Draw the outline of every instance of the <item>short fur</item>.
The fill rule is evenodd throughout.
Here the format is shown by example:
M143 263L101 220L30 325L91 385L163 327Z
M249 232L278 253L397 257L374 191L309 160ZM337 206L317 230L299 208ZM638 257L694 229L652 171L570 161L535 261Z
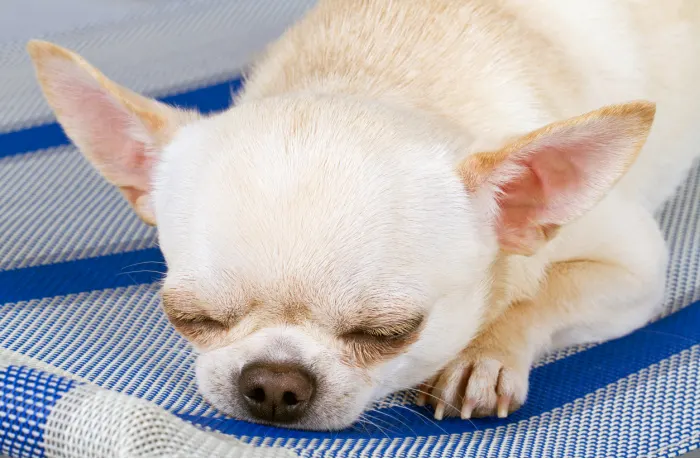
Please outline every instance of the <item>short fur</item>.
M692 165L700 138L700 4L693 0L572 0L565 2L525 2L514 0L324 0L274 44L254 67L234 108L210 117L178 111L119 88L75 54L46 42L32 42L29 46L43 90L67 133L108 180L118 186L144 219L156 223L169 270L164 285L164 308L178 330L200 350L196 371L201 390L216 407L229 415L254 420L235 388L242 366L258 360L299 364L312 371L318 390L306 414L289 426L313 429L339 429L356 421L371 401L425 381L419 403L435 404L435 417L507 415L526 401L530 365L542 352L573 344L610 339L631 332L654 316L663 300L667 251L653 213L674 191Z

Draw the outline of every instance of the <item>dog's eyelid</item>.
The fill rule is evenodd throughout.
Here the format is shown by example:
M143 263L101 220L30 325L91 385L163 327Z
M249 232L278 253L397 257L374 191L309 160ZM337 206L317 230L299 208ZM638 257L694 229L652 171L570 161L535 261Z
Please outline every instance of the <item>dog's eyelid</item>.
M416 315L401 321L390 324L377 324L356 326L343 333L343 337L373 337L383 339L399 338L416 332L421 326L424 320L424 315Z
M175 325L179 324L186 325L207 325L218 326L229 328L237 321L237 317L232 312L208 307L193 293L188 291L166 290L162 292L163 307L168 317Z
M172 314L173 318L180 321L184 321L188 322L197 323L212 321L216 321L218 322L220 321L206 314L200 313L181 312L177 312Z
M230 328L235 322L233 315L215 316L202 311L184 311L170 310L168 313L169 319L175 324L202 325L221 326L219 327Z

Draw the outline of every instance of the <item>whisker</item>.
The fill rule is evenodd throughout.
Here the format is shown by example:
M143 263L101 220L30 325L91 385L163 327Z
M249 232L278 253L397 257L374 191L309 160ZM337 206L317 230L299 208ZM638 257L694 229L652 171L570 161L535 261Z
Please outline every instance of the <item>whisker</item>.
M358 431L359 433L359 428L357 428L361 426L366 434L371 437L371 433L365 424L361 419L361 415L356 422L351 426L352 429Z
M142 273L151 273L158 274L165 277L166 273L164 272L157 271L151 270L147 270L143 269L145 270L141 270L122 272L121 272L116 275L128 275Z
M423 393L429 397L433 397L434 398L440 402L444 403L447 406L459 412L461 410L449 403L445 400L431 393L426 392L416 388L412 388L414 389L409 389L419 393Z
M165 266L167 266L168 265L164 262L154 261L143 261L145 262L140 262L128 265L122 268L122 270L133 267L146 264L157 264Z
M363 424L358 420L349 427L352 431L359 432L360 432L359 427L361 426L368 435L370 434L369 432Z
M424 394L429 397L432 397L439 401L443 402L447 406L452 408L459 412L460 410L453 405L452 405L445 400L432 394L415 387L409 388L403 390L409 392L413 391ZM424 383L420 385L430 389L436 389L436 387L428 384ZM389 383L392 381L389 379L384 379L383 382L385 383Z
M443 403L447 407L451 408L460 414L461 410L444 399L433 394L434 393L427 392L416 387L412 388L405 389L405 391L418 393L426 395L427 397L431 397L438 401ZM417 414L423 418L427 420L444 432L448 433L434 421L427 416L421 413L417 410L412 409L399 404L391 403L387 403L388 406L394 407L398 406L408 410L413 413ZM423 383L421 386L430 389L437 389L437 387L433 385ZM474 422L470 419L467 419L473 427L478 430L478 428Z
M397 418L391 415L391 413L384 412L374 409L369 411L377 414L378 415L383 415L388 417L392 420L398 421L400 423L407 428L415 435L417 435L415 431L408 423L404 422Z
M676 338L691 343L695 343L695 341L685 336L673 333L663 332L664 331L655 330L641 329L641 331L645 333L649 333Z
M412 414L418 415L421 419L433 425L439 429L446 435L449 433L443 428L435 421L428 416L422 413L418 410L413 409L404 405L397 404L395 405L389 405L395 408L399 408L404 409L408 411Z
M388 439L390 439L389 435L378 425L374 422L369 419L366 418L366 412L362 414L359 420L360 422L369 424L376 428ZM368 432L370 435L372 434Z
M392 408L401 407L402 405L395 403L385 402L385 404L388 408ZM402 419L406 420L406 417L405 417L399 413L395 413L396 415L401 417ZM376 408L373 408L369 411L380 411Z
M432 385L424 383L420 385L427 387L425 388L433 389L437 389L437 386ZM413 390L416 388L411 388L407 390Z
M446 404L445 405L450 407L454 409L459 412L461 412L461 410L457 408L453 405L448 403L443 399L440 398L421 390L416 388L413 388L408 390L413 390L417 392L422 393L430 397L432 397L439 401L441 401ZM475 423L470 419L465 419L470 422L475 429L479 430ZM425 387L432 388L436 388L433 386L427 386Z
M403 408L409 411L409 413L414 413L414 410L403 405L398 403L392 402L385 402L386 406L390 408ZM408 421L407 417L398 412L394 413L403 419ZM378 411L375 407L373 411ZM415 412L417 413L415 414L421 414L419 413Z

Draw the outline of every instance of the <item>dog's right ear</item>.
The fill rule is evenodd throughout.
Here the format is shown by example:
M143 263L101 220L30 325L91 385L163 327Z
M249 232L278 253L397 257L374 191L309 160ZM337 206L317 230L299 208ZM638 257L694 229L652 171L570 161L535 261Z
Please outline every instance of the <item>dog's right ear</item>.
M601 200L633 164L649 133L655 116L655 103L643 101L607 106L579 116L555 122L512 141L498 150L469 155L459 166L459 174L468 192L489 197L496 215L495 226L501 248L508 253L531 255L555 236L559 228L582 216Z
M42 91L67 135L108 181L118 187L137 213L146 223L155 224L155 216L150 202L151 174L159 150L169 142L179 127L197 118L197 114L176 109L137 94L112 82L80 56L68 50L48 42L34 40L29 42L27 48L33 62Z

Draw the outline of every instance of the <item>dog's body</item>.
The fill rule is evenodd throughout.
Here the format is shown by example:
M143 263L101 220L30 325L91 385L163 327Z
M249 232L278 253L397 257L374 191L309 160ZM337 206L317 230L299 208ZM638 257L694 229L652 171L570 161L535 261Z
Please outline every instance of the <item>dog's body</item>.
M342 93L381 100L433 113L479 143L474 150L500 147L504 139L526 133L550 123L591 111L606 105L637 100L650 100L657 103L656 127L646 149L620 184L628 196L652 210L667 199L684 176L693 157L697 156L700 88L697 84L700 68L696 58L700 53L700 4L682 0L662 3L651 0L575 1L556 5L548 2L423 0L408 2L394 2L355 0L326 0L273 46L247 79L241 101L299 92L322 94Z
M212 403L229 414L308 428L338 428L354 421L371 400L431 378L423 391L436 406L436 415L505 415L525 401L530 365L541 352L566 345L608 339L630 332L652 318L663 300L667 249L652 214L682 180L700 148L700 7L692 0L671 2L591 0L556 2L414 0L410 1L325 0L271 47L252 72L235 109L207 120L158 105L115 86L76 56L45 43L31 49L46 95L71 138L147 219L157 222L169 269L164 289L165 308L176 327L203 351L198 367L200 385ZM303 402L305 414L280 418L253 389L291 393L283 387L269 388L259 362L283 366L272 371ZM82 116L110 111L109 119L124 118L114 137L87 132ZM657 118L644 148L630 167L647 135L654 111L642 98L657 103ZM97 96L76 100L75 85ZM244 398L230 395L237 382ZM288 370L289 361L307 370ZM114 145L101 152L96 142Z

